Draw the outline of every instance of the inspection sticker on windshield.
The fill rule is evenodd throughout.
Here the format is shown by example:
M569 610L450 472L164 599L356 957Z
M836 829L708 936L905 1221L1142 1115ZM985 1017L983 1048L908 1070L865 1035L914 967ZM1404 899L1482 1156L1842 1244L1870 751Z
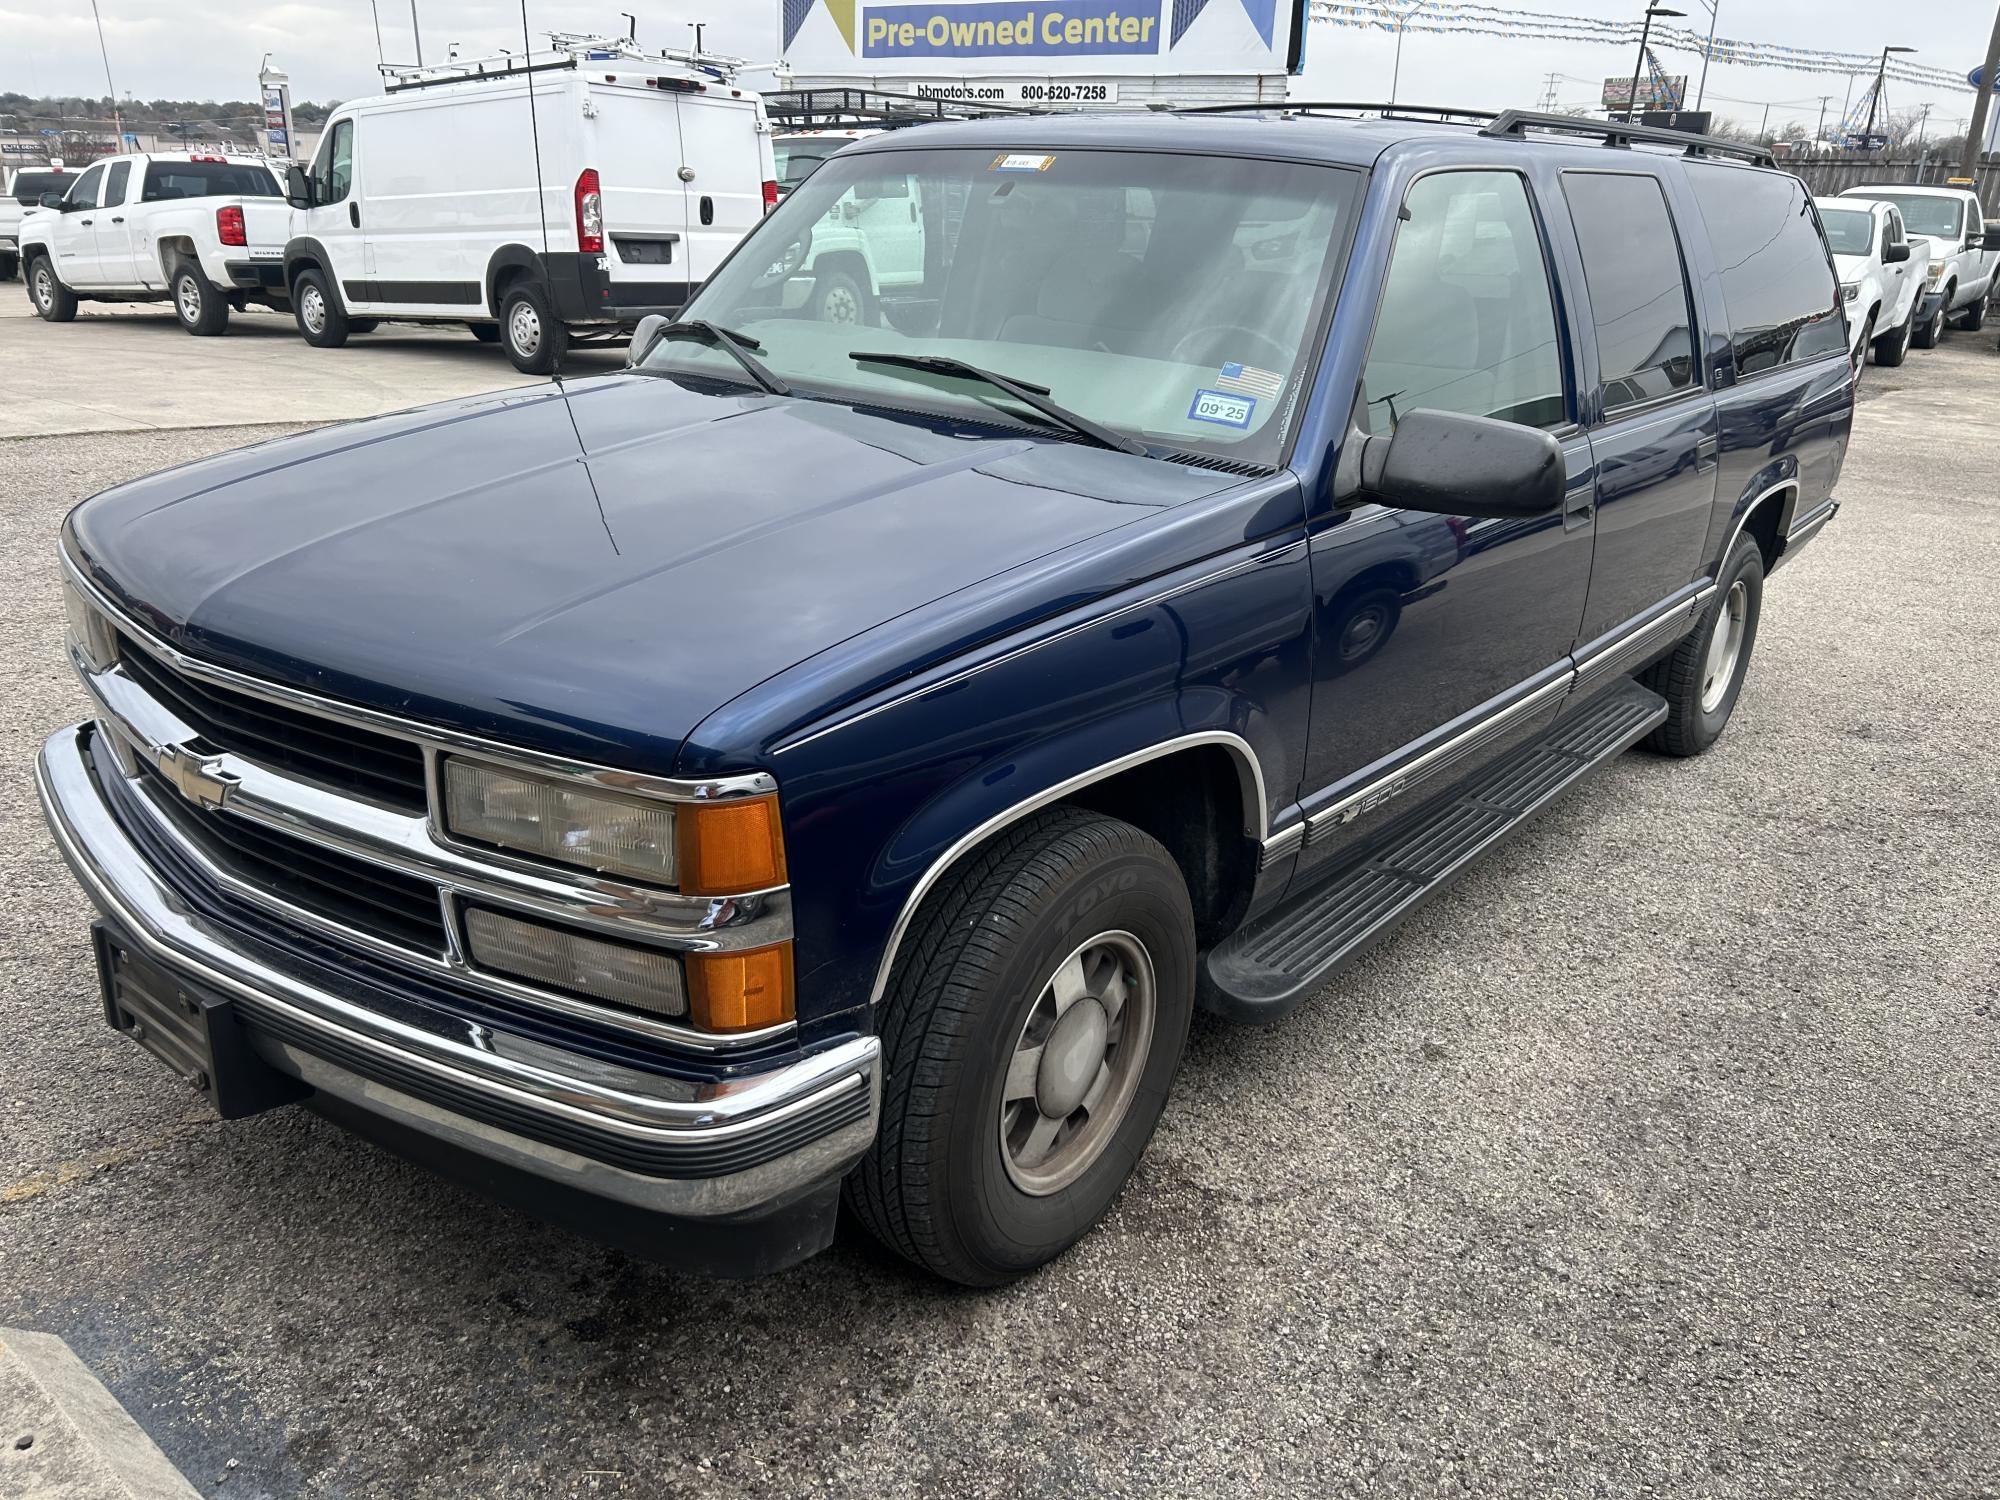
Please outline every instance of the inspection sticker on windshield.
M999 172L1044 172L1054 163L1055 155L1004 153L995 157L989 170Z
M1282 376L1275 372L1235 362L1222 364L1215 382L1217 388L1227 392L1269 399L1277 397L1282 387Z
M1245 430L1249 427L1257 402L1255 398L1206 388L1196 390L1187 415L1188 419L1219 424Z

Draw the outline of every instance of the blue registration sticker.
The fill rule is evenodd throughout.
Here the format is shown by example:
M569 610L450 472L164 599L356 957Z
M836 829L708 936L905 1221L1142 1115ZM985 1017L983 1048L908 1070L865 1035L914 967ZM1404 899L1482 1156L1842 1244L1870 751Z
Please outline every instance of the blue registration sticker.
M1187 414L1187 419L1246 429L1250 426L1257 403L1256 398L1205 388L1196 391Z

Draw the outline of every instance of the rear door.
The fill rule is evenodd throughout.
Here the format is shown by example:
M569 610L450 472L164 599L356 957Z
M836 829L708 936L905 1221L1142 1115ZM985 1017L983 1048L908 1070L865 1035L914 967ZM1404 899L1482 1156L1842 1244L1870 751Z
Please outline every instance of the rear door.
M684 162L687 168L687 206L689 225L688 277L695 285L706 279L744 236L757 226L764 214L763 182L775 169L766 170L767 136L758 132L756 111L752 102L711 99L701 94L676 94Z
M1577 649L1582 690L1623 669L1660 632L1670 633L1692 612L1694 587L1716 491L1719 445L1716 411L1701 364L1692 278L1681 232L1661 179L1647 172L1574 169L1561 173L1561 191L1580 257L1588 312L1584 367L1590 371L1584 417L1597 467L1595 542L1590 587Z
M101 286L138 286L143 280L136 256L135 223L127 198L137 201L136 183L143 177L144 164L125 158L108 164L95 232L96 275ZM162 284L162 275L156 271L149 280L154 284Z
M642 285L669 284L680 288L692 283L689 208L692 193L713 186L698 167L695 183L682 181L681 170L690 159L682 144L679 97L653 88L596 86L589 95L596 112L579 167L597 171L602 209L602 248L595 259L585 253L586 285L599 264L610 285L611 304L679 303L686 293L654 294L633 290ZM573 221L568 242L577 244Z

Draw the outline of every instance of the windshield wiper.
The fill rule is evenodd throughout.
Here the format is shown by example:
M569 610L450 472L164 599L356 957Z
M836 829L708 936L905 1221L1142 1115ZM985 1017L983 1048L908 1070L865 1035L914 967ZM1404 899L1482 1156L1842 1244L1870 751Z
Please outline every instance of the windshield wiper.
M1047 387L1020 381L949 356L894 352L849 351L850 359L979 380L992 386L1058 424L1102 446L1145 457L1148 449L1137 441L1114 432L1052 401Z
M787 396L792 395L791 389L750 352L762 348L761 342L753 337L730 330L701 318L669 323L659 331L658 338L677 335L698 337L721 349L735 360L759 387L772 395Z

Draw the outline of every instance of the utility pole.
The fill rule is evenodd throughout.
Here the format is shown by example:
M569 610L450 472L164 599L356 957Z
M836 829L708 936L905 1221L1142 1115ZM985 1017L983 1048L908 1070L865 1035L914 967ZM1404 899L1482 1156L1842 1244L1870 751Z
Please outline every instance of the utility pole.
M1827 105L1830 101L1831 95L1819 96L1820 108L1819 120L1814 137L1816 145L1824 143L1824 122Z
M1764 106L1762 121L1760 125L1759 144L1769 144L1769 138L1768 123L1771 105L1768 101Z
M1703 52L1703 65L1694 109L1700 111L1705 96L1705 88L1716 32L1716 27L1719 16L1719 0L1702 0L1703 4L1711 11L1711 22L1706 45Z
M1995 82L1996 67L2000 67L2000 14L1996 14L1995 23L1981 73L1971 121L1962 153L1959 176L1969 183L1974 179L1976 166L1983 149L1984 139Z
M1409 20L1430 3L1430 0L1418 0L1418 2L1399 15L1395 28L1396 38L1394 64L1392 71L1392 82L1389 97L1389 103L1396 103L1400 72L1400 60L1404 36Z

